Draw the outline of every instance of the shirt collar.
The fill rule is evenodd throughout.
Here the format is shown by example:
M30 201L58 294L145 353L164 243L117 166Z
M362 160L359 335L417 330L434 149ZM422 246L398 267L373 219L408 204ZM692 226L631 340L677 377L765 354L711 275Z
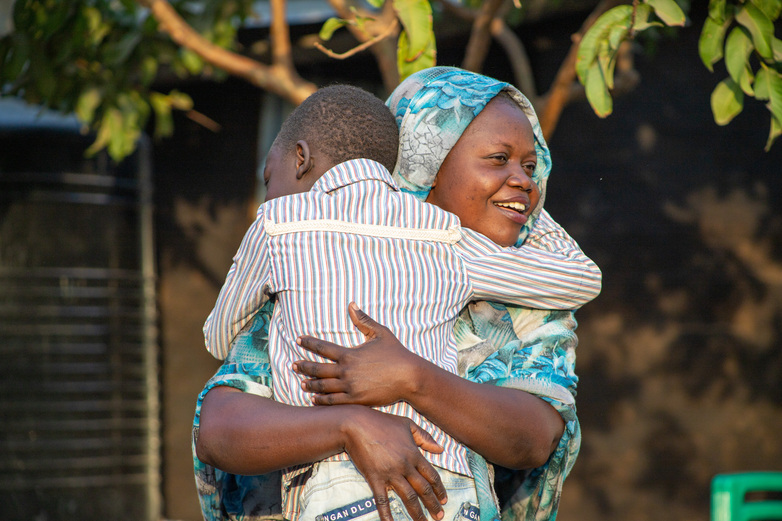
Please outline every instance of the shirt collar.
M399 191L399 188L392 178L391 175L383 165L375 161L368 159L354 159L339 164L328 171L314 184L311 190L328 193L351 184L362 181L380 181L386 184L394 191Z

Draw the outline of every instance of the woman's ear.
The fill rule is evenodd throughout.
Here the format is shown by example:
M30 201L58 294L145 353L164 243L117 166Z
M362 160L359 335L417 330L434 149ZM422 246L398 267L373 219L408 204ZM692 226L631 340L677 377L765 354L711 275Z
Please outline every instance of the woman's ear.
M311 155L310 147L305 140L300 140L296 142L296 178L300 180L308 173L314 169L314 161Z

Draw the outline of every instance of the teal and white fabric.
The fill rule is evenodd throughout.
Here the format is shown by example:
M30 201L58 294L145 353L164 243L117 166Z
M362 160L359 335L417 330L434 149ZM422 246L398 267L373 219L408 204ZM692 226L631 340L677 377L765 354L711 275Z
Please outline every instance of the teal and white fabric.
M197 399L192 438L191 437L195 481L204 521L255 521L282 520L281 483L281 472L273 472L265 475L249 476L236 475L221 471L199 460L196 454L195 445L199 435L201 405L206 394L213 388L219 386L233 387L247 393L272 398L272 376L268 350L268 330L275 302L269 301L255 314L249 327L239 334L233 342L233 349L217 372L207 383Z
M538 396L554 406L566 422L566 428L558 447L544 466L529 472L509 503L492 512L490 504L496 504L491 478L492 470L478 454L472 454L471 469L476 477L482 521L497 519L510 520L539 521L555 519L564 480L575 462L580 446L580 430L575 407L577 378L575 374L576 322L572 312L539 310L482 302L469 305L462 313L455 329L460 352L460 373L473 381L520 389ZM547 181L551 168L551 157L534 110L528 99L512 85L478 74L451 67L436 67L413 74L396 88L387 101L400 129L400 146L394 177L400 187L420 199L425 200L441 164L469 124L496 95L504 90L516 101L532 125L538 162L533 177L541 192L540 203L521 231L517 246L526 240L542 210Z

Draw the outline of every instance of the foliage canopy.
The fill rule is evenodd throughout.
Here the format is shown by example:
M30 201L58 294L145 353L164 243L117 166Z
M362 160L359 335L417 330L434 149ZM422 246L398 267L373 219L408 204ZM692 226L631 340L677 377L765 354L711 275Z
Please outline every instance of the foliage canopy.
M173 132L172 110L193 111L192 101L185 93L155 91L155 80L164 68L181 77L207 75L219 78L231 73L298 104L317 87L299 77L292 59L291 44L285 14L286 0L269 0L272 18L270 30L271 64L264 64L238 52L237 30L253 12L250 0L15 0L11 14L12 30L0 38L0 93L74 115L97 136L88 153L105 149L117 161L130 154L154 113L154 135L167 136ZM537 104L544 130L550 137L576 78L583 86L588 100L597 115L604 118L613 111L612 97L617 91L616 77L624 72L629 40L651 28L683 26L687 20L684 10L673 0L636 0L631 4L608 0L601 2L587 19L549 92L538 97L524 67L524 48L508 26L508 19L519 20L519 9L507 0L490 0L461 4L437 0L438 5L472 22L472 32L466 46L465 68L479 70L492 36L502 43L517 68L517 85ZM716 124L725 125L741 112L746 96L766 102L771 117L767 151L782 132L782 42L773 34L782 9L782 0L709 0L709 14L702 28L698 52L708 70L723 59L728 75L713 89L711 104ZM328 0L338 16L324 22L316 46L339 60L366 48L373 52L388 90L406 76L436 63L436 47L432 6L428 0L355 0ZM359 43L357 48L340 56L324 47L337 30L348 29Z

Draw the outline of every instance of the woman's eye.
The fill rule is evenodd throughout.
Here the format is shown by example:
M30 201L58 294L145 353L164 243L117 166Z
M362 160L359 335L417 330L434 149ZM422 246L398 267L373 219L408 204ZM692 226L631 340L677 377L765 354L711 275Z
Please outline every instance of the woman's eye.
M536 163L526 163L522 165L522 167L530 176L533 173L536 167Z
M502 164L506 164L508 160L507 156L506 156L502 154L497 154L499 155L492 156L490 157L494 160Z

